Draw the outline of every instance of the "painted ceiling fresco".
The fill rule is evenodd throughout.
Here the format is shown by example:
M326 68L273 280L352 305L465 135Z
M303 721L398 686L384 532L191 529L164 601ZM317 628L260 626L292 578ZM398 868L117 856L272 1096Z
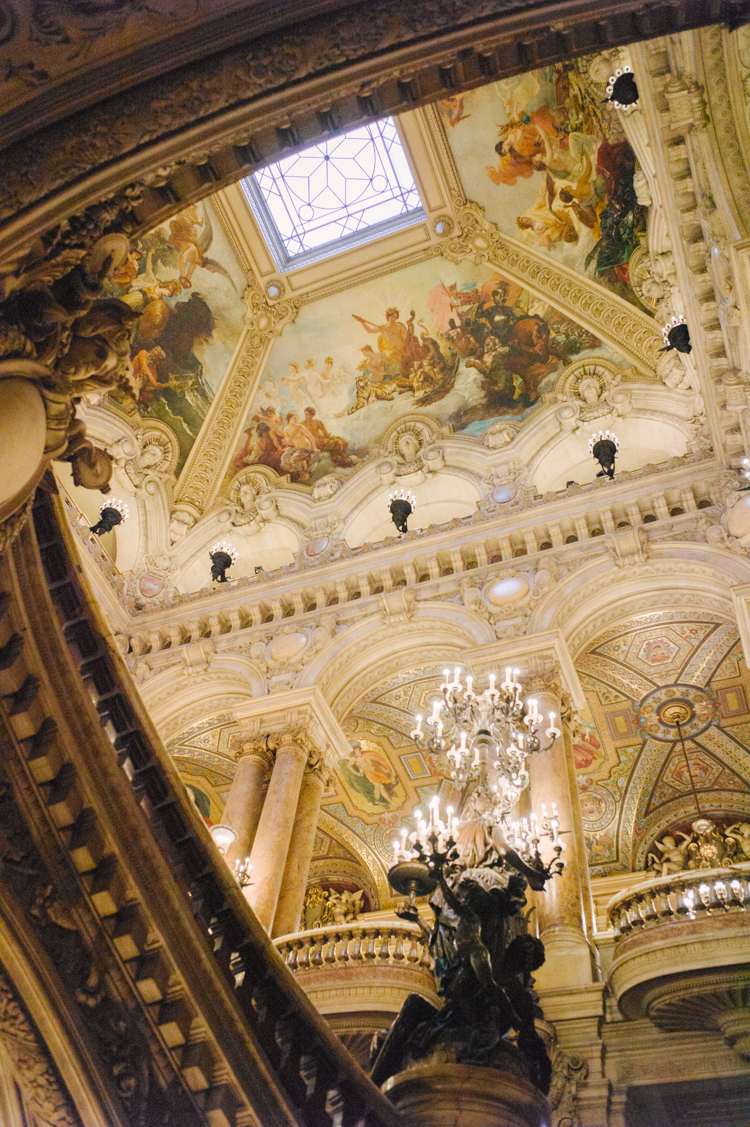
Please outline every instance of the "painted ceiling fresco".
M634 186L636 157L624 134L615 109L606 101L607 65L600 56L560 64L502 80L441 102L441 113L453 157L467 198L481 205L499 229L572 268L586 274L642 308L629 280L628 263L646 231L646 209L638 203Z
M293 481L309 483L328 473L347 476L363 461L376 455L387 428L407 412L422 414L461 433L479 435L494 421L507 416L525 417L571 359L606 356L626 369L624 360L587 331L488 266L431 259L375 281L364 283L304 307L296 320L275 343L246 418L243 437L232 461L235 472L249 465L265 465Z
M417 806L424 808L431 797L440 793L443 802L455 804L458 795L450 778L450 765L444 756L435 756L418 751L410 737L416 714L431 712L433 698L439 697L438 687L442 680L443 666L431 665L404 671L389 678L358 701L343 718L342 725L352 744L352 751L336 764L336 795L324 798L326 813L356 830L388 868L393 860L392 842L404 825L413 830L413 810Z
M736 627L699 613L655 612L623 627L613 627L597 638L576 662L589 705L575 724L573 748L592 876L644 867L648 849L656 835L697 817L691 777L704 815L747 814L750 782L750 714L746 673ZM688 761L679 742L677 729L665 722L663 710L674 701L684 701L691 715L683 727Z
M164 225L137 240L126 262L114 272L109 288L110 295L122 299L140 315L131 353L139 400L110 396L110 402L122 411L160 420L173 430L179 445L178 474L197 436L241 334L245 307L242 296L245 280L218 222L218 217L209 202L189 207Z

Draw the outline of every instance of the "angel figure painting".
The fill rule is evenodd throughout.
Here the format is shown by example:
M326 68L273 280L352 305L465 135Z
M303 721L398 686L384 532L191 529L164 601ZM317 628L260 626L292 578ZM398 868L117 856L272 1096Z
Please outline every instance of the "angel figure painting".
M383 812L399 808L405 799L405 791L394 768L385 752L375 742L353 741L350 754L340 759L337 768L349 797L355 807L370 814Z
M163 226L138 239L127 260L111 276L110 291L140 315L131 353L138 396L137 408L142 415L159 419L173 430L180 446L179 472L199 431L240 335L244 310L242 275L209 203L190 206Z
M606 99L605 87L614 64L600 56L564 63L504 79L463 95L460 116L449 101L439 104L447 138L467 197L481 204L489 217L503 232L589 276L640 307L640 302L631 284L627 264L646 233L646 209L638 200L635 183L636 159L614 108Z
M490 424L505 416L523 416L533 409L571 358L587 355L617 356L588 331L489 266L467 262L441 267L431 260L408 267L387 279L367 282L303 308L273 347L246 417L242 439L232 458L235 472L249 465L266 465L293 482L310 485L324 475L346 476L376 454L386 429L405 414L421 413L457 432L481 435Z

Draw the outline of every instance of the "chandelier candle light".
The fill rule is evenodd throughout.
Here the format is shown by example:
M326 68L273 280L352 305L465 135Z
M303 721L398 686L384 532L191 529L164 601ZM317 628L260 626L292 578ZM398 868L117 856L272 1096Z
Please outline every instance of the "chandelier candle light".
M403 535L408 531L407 524L408 518L416 507L416 500L413 494L407 490L401 489L389 495L389 509L391 518L399 533Z
M551 712L542 742L541 733L545 720L533 698L524 705L517 669L506 668L505 679L497 686L497 674L490 674L488 688L477 694L470 674L463 682L459 666L452 673L446 668L440 690L443 698L435 700L429 720L418 714L411 736L419 750L445 755L452 765L451 777L463 788L462 807L458 817L450 805L443 819L437 794L430 800L427 819L418 807L414 812L416 830L401 829L401 838L393 841L395 860L388 877L395 890L409 895L408 916L416 910L416 897L435 890L438 872L445 866L460 863L473 867L489 856L494 867L507 866L525 878L532 887L541 890L548 879L564 867L557 809L516 818L517 803L529 783L527 756L548 750L561 733ZM554 855L547 864L541 857L540 844L547 837Z
M95 535L100 536L111 531L116 527L128 519L129 513L128 505L118 499L108 499L101 507L99 521L88 530Z
M619 449L619 441L616 435L608 430L604 431L600 430L590 437L588 445L589 452L602 468L597 477L608 476L611 480L614 476L616 454Z
M236 563L237 559L237 552L228 541L219 541L208 551L211 559L211 579L217 582L227 582L226 571Z
M665 347L658 351L662 352L675 350L688 355L692 350L689 329L682 315L671 317L661 329Z

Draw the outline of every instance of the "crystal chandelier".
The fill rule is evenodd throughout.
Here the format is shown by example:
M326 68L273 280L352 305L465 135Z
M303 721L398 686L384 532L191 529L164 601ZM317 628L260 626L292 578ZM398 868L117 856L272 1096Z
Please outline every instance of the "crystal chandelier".
M462 803L458 817L450 806L442 819L437 795L431 800L427 819L418 808L414 813L416 830L401 829L401 839L393 842L396 863L388 875L394 889L409 894L411 910L417 895L424 895L436 887L436 873L447 865L511 867L534 888L542 890L547 880L564 867L557 809L541 807L541 815L516 816L516 807L529 782L528 756L548 750L560 734L552 712L542 735L545 720L535 700L522 701L523 686L518 680L518 670L506 669L505 678L497 688L497 674L490 674L488 687L477 695L470 675L463 683L459 666L451 677L450 670L445 670L440 699L436 700L429 721L418 715L411 736L419 750L445 755L452 764L451 776L462 788ZM549 839L553 856L545 863L540 850L543 839Z

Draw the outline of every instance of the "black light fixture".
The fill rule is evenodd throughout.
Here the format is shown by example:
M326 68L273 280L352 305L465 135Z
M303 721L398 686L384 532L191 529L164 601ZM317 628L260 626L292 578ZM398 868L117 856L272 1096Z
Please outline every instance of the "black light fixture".
M619 446L619 440L615 434L607 430L597 432L590 437L588 447L590 453L602 468L596 476L601 477L606 476L613 479L615 470L615 459Z
M237 561L237 553L228 541L219 541L209 551L211 562L211 577L214 582L228 582L226 571Z
M662 335L666 346L658 351L662 352L673 350L686 354L692 351L688 327L683 316L676 317L672 316L662 328Z
M109 499L101 507L99 520L89 530L95 535L100 536L111 531L116 527L128 519L129 513L128 505L117 499Z
M416 507L416 500L410 491L403 489L389 495L389 508L391 519L401 535L408 532L407 522L408 518Z
M638 88L630 65L622 68L618 68L609 80L606 90L608 96L606 100L611 102L618 109L638 105L639 95Z

